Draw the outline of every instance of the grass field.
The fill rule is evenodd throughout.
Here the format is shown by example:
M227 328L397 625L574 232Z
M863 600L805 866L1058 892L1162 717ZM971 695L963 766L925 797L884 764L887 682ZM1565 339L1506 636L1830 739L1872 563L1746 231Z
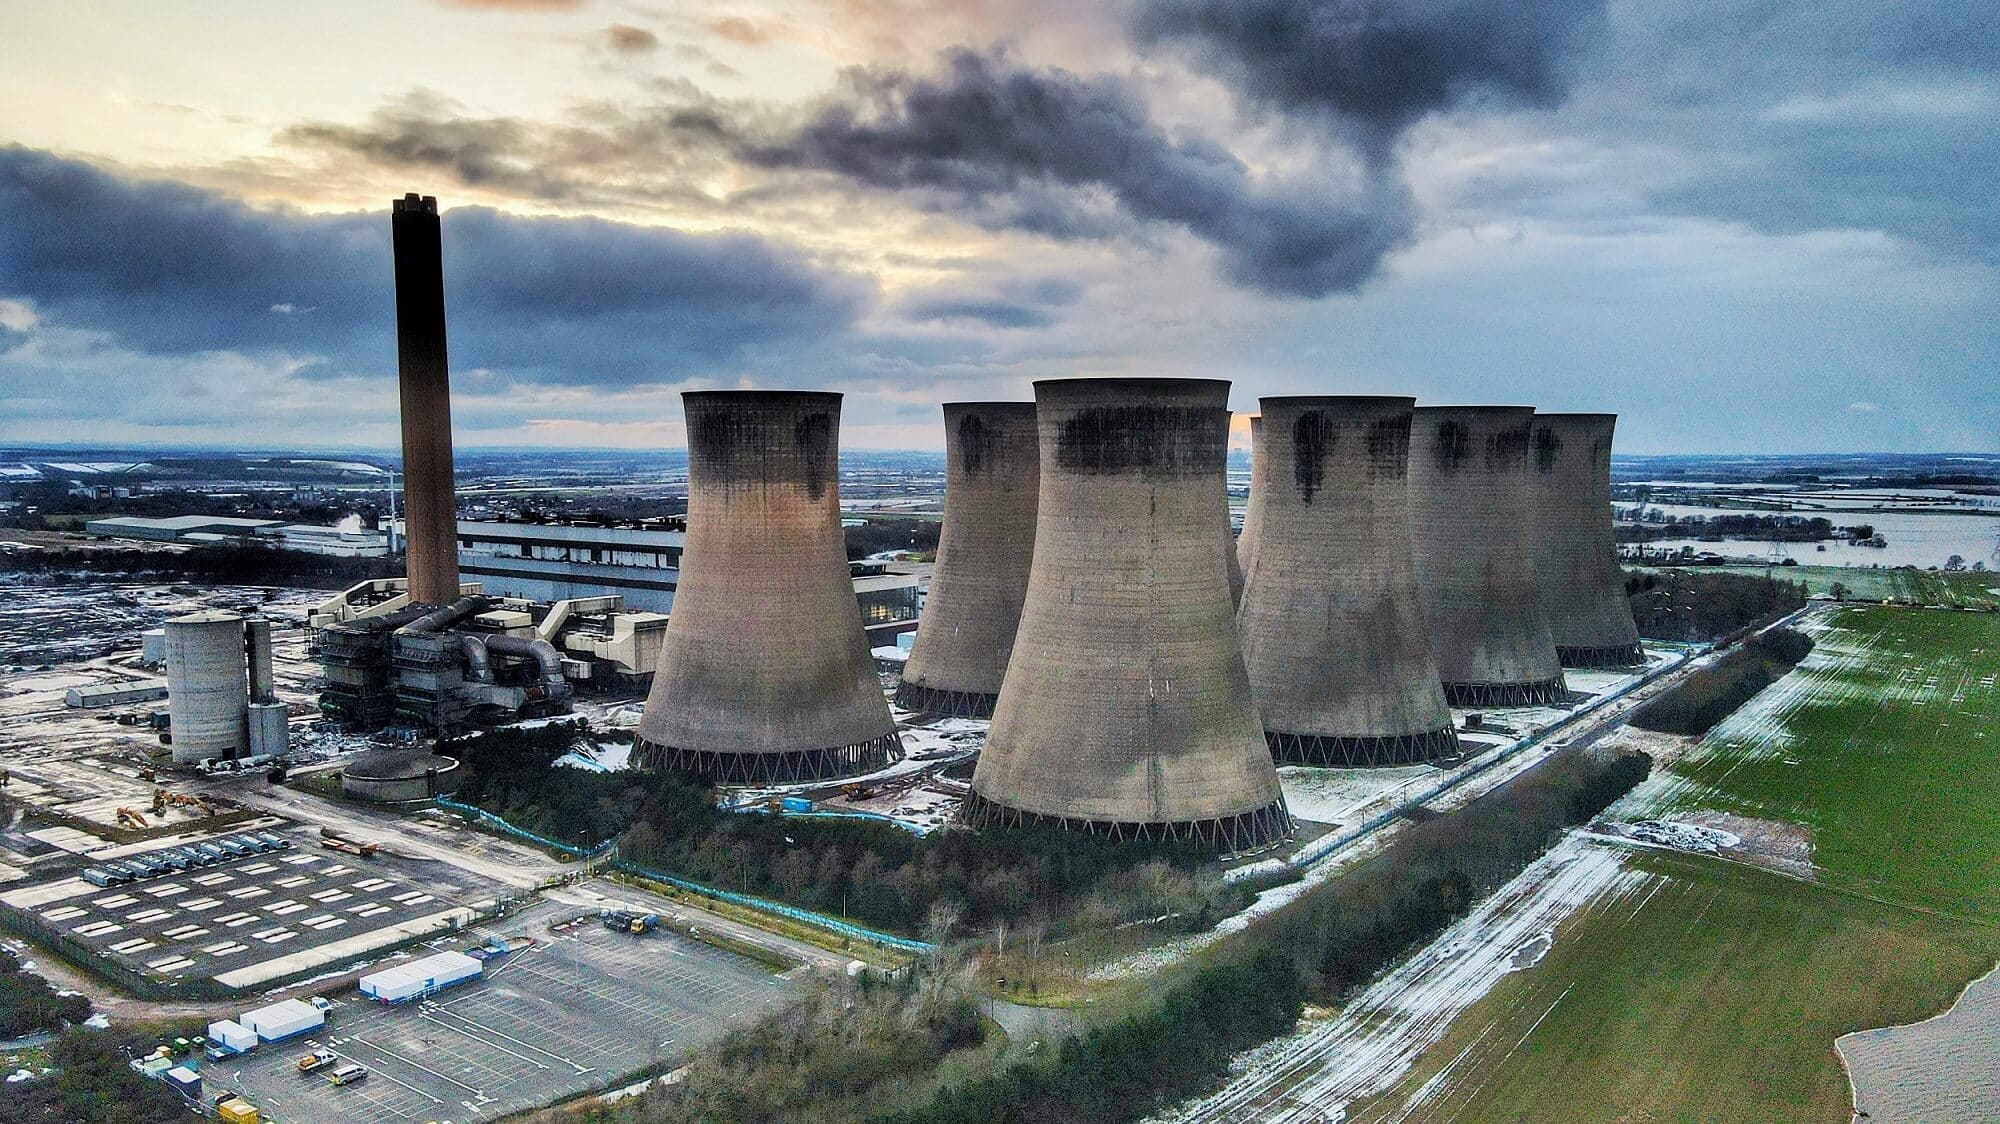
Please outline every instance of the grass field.
M1805 582L1810 596L1829 597L1836 582L1846 587L1848 600L1867 602L1890 601L1914 605L1965 608L2000 609L2000 572L1946 572L1929 570L1822 566L1770 567L1740 566L1692 567L1690 572L1720 572L1770 576L1793 582Z
M1813 632L1818 647L1803 665L1713 730L1698 748L1672 768L1688 782L1669 799L1674 811L1702 807L1808 826L1825 880L1904 903L2000 921L2000 677L2000 617L1870 607L1836 609Z
M1663 851L1629 851L1626 868L1642 874L1563 920L1544 959L1509 975L1467 1011L1388 1094L1352 1108L1351 1120L1721 1121L1848 1120L1849 1090L1833 1041L1846 1032L1920 1020L1946 1008L2000 953L2000 616L1877 607L1823 609L1809 625L1818 646L1806 662L1713 730L1702 743L1615 809L1631 816L1711 809L1809 827L1821 875L1812 883L1720 859Z
M1450 1033L1389 1096L1350 1109L1351 1122L1420 1119L1428 1121L1847 1121L1849 1089L1832 1041L1848 1031L1923 1018L1950 1004L1967 981L1987 970L2000 953L2000 931L1835 892L1767 872L1694 856L1648 852L1630 860L1649 880L1639 891L1600 902L1564 922L1548 955L1534 968L1512 974L1456 1021Z

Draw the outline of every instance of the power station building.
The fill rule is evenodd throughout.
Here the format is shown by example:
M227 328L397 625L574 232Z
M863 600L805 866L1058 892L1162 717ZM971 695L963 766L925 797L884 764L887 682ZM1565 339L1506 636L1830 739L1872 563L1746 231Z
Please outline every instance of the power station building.
M901 756L900 740L871 659L845 559L838 499L839 394L789 391L709 391L684 394L689 446L689 510L680 578L656 673L640 724L635 760L644 767L679 770L721 782L790 782L852 775L881 767Z
M1611 505L1610 462L1616 414L1535 414L1532 443L1535 524L1534 561L1545 612L1561 664L1572 668L1621 668L1644 663L1644 654L1617 560L1612 525L1606 514Z
M1124 839L1193 840L1234 853L1276 843L1293 825L1254 709L1234 627L1228 577L1229 541L1214 530L1227 519L1225 468L1228 384L1218 380L1082 379L1037 382L1040 476L1034 558L1013 654L962 815L972 826L1042 823Z
M1555 645L1543 613L1530 542L1535 528L1533 489L1529 479L1532 408L1497 406L1417 407L1411 430L1409 481L1414 558L1433 650L1448 702L1458 706L1526 706L1561 703L1568 695Z
M962 717L990 718L1005 675L1026 593L1034 546L1039 475L1036 409L1033 402L947 403L943 408L946 431L946 495L937 561L922 623L896 695L899 706L919 712Z
M1406 477L1413 398L1285 397L1264 399L1251 494L1263 521L1237 622L1251 689L1272 755L1280 763L1323 766L1396 765L1429 761L1456 754L1458 742L1430 645L1411 547Z

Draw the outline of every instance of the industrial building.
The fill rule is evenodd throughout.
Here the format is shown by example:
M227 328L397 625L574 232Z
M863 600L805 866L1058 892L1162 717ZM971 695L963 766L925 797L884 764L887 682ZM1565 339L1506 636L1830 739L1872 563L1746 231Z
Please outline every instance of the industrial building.
M190 515L166 517L113 516L87 521L85 533L98 538L115 538L196 545L236 542L256 542L278 548L339 557L380 557L388 552L388 537L381 532L241 517Z
M880 767L901 756L900 739L872 663L845 557L839 510L837 453L840 395L786 391L709 391L684 394L689 450L689 506L682 569L660 659L638 732L635 759L645 767L683 771L719 781L794 781L852 775Z
M276 699L272 663L270 622L261 618L247 619L233 612L206 610L168 619L163 627L173 761L183 764L197 764L210 759L264 758L282 755L288 747L288 715L285 706Z
M1566 686L1536 582L1531 542L1535 527L1529 459L1533 410L1528 406L1417 407L1411 430L1409 488L1414 556L1432 647L1448 701L1460 706L1515 706L1555 704L1567 698Z
M1544 609L1561 664L1570 668L1618 668L1641 664L1644 655L1619 566L1612 525L1605 515L1611 504L1610 463L1616 414L1535 414L1533 428L1534 563Z
M914 711L961 717L990 717L1005 675L1026 591L1033 554L1039 480L1038 437L1034 402L950 403L943 407L946 431L946 488L940 544L923 620L897 692L897 704Z
M1028 591L1009 668L962 815L972 826L1042 823L1124 839L1188 839L1234 853L1269 845L1289 836L1293 825L1254 709L1234 626L1227 565L1225 466L1228 383L1217 380L1079 379L1036 383L1041 469L1035 548Z
M131 704L167 698L168 692L167 685L157 680L128 680L124 681L69 687L65 694L65 705L73 708L91 709Z
M459 571L464 580L477 581L489 593L547 603L615 594L627 609L671 613L686 541L685 522L680 516L621 525L598 521L517 522L460 519L457 524ZM873 643L888 643L893 634L914 628L920 606L920 580L916 575L887 572L881 564L853 563L851 567L857 600Z
M1281 763L1332 766L1411 764L1456 754L1458 741L1431 650L1412 554L1406 477L1413 398L1285 397L1262 399L1263 421L1253 469L1252 499L1260 500L1263 522L1237 623L1251 689L1272 754Z

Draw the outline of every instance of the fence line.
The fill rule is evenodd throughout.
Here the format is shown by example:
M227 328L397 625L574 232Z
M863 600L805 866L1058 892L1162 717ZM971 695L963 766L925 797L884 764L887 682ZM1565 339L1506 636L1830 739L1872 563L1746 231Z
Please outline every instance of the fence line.
M935 945L873 930L797 907L747 894L729 891L647 868L620 858L614 858L609 864L612 868L669 885L701 896L782 917L851 938L902 951L924 954L932 951ZM434 799L439 806L467 816L493 829L563 853L587 859L598 859L617 845L615 839L588 849L554 840L519 827L490 812L440 795Z

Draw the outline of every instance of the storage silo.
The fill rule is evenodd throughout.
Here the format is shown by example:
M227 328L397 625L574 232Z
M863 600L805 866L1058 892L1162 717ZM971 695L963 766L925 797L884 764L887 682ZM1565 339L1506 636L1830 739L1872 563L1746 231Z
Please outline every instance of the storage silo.
M684 393L689 449L689 496L686 536L676 595L638 735L637 757L642 766L683 771L724 783L790 782L852 775L885 765L900 756L900 742L873 664L846 562L839 513L837 454L840 394L790 391L707 391Z
M1433 650L1448 702L1456 706L1517 706L1554 704L1566 699L1566 685L1540 600L1530 546L1534 525L1529 457L1533 411L1529 406L1417 407L1410 435L1409 480L1414 557Z
M203 610L167 620L164 625L172 754L175 763L197 763L213 757L231 758L243 755L247 746L248 692L244 618L234 612Z
M1226 381L1175 379L1077 379L1036 383L1041 470L1035 547L1026 602L992 725L962 815L973 826L1040 823L1127 839L1193 839L1226 852L1273 844L1290 833L1292 823L1250 699L1228 588L1227 545L1213 530L1225 515Z
M1411 548L1407 471L1413 399L1388 397L1281 397L1264 399L1253 496L1262 495L1264 527L1237 624L1253 696L1273 757L1281 764L1340 766L1396 765L1435 760L1455 753L1458 742L1431 649Z
M930 590L897 696L897 704L914 711L960 717L990 718L1007 668L1026 591L1033 551L1039 478L1035 404L1030 401L944 404L947 467L943 526Z

